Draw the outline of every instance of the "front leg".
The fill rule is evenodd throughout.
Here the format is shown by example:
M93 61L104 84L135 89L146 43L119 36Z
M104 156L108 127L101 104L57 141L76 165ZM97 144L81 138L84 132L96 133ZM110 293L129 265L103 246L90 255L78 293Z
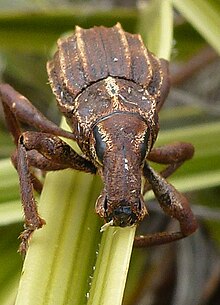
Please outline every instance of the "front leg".
M48 133L27 131L21 135L20 140L25 148L27 152L29 152L28 158L30 165L31 165L45 171L57 170L61 169L70 168L77 170L83 171L88 173L95 174L96 172L96 168L93 163L77 153L65 142L58 137ZM31 154L34 149L35 153ZM38 154L35 154L37 150Z
M143 171L144 176L152 186L152 189L161 207L165 213L174 218L178 220L180 225L180 232L175 232L171 233L165 232L152 234L150 235L137 237L135 240L135 247L143 247L168 243L177 240L181 239L193 233L197 229L198 225L196 220L189 205L188 200L160 175L153 170L147 163L145 163Z
M33 106L27 98L23 96L15 90L8 84L0 84L0 100L2 103L4 113L7 127L13 137L14 142L17 147L18 145L19 139L22 133L20 122L23 122L33 128L34 127L38 130L56 135L57 135L76 140L76 136L74 133L66 131L62 129L52 122L47 119L42 113ZM38 160L37 164L40 164L43 170L47 170L46 167L48 167L53 171L53 167L48 160L43 160L42 156L35 156L33 152L30 154L28 154L29 161L34 160L32 165L36 167L35 164L37 158ZM39 193L42 189L42 185L35 175L31 173L31 179L34 185L35 191L36 189ZM13 165L17 170L17 148L11 157ZM61 169L59 164L58 169ZM56 165L53 166L56 168Z
M37 206L33 193L33 188L31 175L29 169L26 150L22 142L19 142L17 149L17 169L19 176L20 187L21 199L24 212L25 220L25 229L19 237L21 239L21 243L19 248L19 252L24 256L28 247L28 242L34 230L41 228L46 222L40 217L38 213Z
M25 231L20 236L21 239L20 252L25 254L28 246L28 242L34 230L41 228L45 222L39 215L37 210L37 206L34 198L33 191L32 178L30 173L29 166L33 165L41 169L52 170L56 169L71 168L95 174L97 168L89 161L79 155L67 144L58 137L45 133L28 131L30 132L25 132L20 136L17 149L17 169L19 176L22 202L25 218ZM35 154L28 156L28 152L30 152L34 149ZM43 157L39 159L39 154ZM30 157L35 155L35 159ZM36 155L36 150L38 154ZM48 162L44 161L48 160Z

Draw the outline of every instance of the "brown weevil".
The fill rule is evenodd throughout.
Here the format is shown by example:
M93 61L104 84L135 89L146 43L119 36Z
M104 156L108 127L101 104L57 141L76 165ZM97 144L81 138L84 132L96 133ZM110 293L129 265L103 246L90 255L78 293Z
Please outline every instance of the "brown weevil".
M176 218L180 225L180 231L171 233L165 232L152 234L135 238L135 246L147 246L165 243L180 239L193 233L197 228L197 223L186 198L165 180L172 173L186 160L192 158L194 151L193 145L186 143L176 143L157 148L153 148L159 130L158 113L168 94L169 88L168 62L155 56L144 46L140 35L126 33L118 22L113 28L107 28L102 26L89 29L76 28L73 35L58 40L58 48L52 60L48 62L47 67L49 81L61 112L65 117L70 127L72 132L64 131L46 118L24 97L7 84L0 84L0 95L8 127L13 136L17 147L15 152L12 156L12 161L19 174L21 195L25 218L25 231L20 235L21 241L20 252L26 252L29 238L34 230L42 227L45 221L39 216L33 194L33 188L38 190L42 187L29 167L33 167L46 171L70 168L94 174L99 174L103 178L104 188L96 203L96 211L109 225L124 227L140 223L146 215L147 211L143 198L141 182L142 175L146 179L145 190L151 188L163 210L170 216ZM82 155L77 154L69 145L59 138L59 136L71 139L77 142L82 151ZM167 165L165 169L159 174L152 169L147 160ZM36 131L21 131L20 122L35 128Z

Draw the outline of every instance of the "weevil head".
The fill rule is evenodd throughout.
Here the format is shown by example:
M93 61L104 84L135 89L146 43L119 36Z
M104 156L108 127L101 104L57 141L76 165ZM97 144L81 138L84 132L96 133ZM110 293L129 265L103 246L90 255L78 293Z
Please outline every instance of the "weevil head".
M94 161L98 167L99 171L104 183L104 189L97 201L96 206L96 211L107 223L111 221L112 225L124 227L133 225L141 221L147 213L141 192L142 172L144 161L152 146L152 138L151 131L148 125L139 115L128 113L115 113L101 120L94 126L90 145Z

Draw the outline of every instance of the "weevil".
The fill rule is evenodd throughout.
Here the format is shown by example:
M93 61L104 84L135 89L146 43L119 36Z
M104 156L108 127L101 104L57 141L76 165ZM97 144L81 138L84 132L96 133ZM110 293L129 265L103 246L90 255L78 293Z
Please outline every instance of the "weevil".
M125 32L118 22L115 26L108 28L101 26L88 29L83 29L77 26L73 35L57 40L58 48L52 59L47 64L49 82L56 97L58 107L70 126L71 132L62 129L50 121L31 104L28 99L18 93L8 84L0 84L0 95L7 124L16 145L16 150L12 156L12 161L19 174L21 196L25 219L25 229L21 235L20 251L25 253L28 246L28 241L34 230L41 228L46 222L39 216L32 189L40 190L40 183L30 168L34 167L45 171L49 171L70 168L101 176L103 181L103 190L96 203L95 208L97 214L102 218L106 224L123 227L135 225L141 222L148 213L143 197L142 186L142 176L146 179L145 190L151 188L164 212L179 221L180 227L180 232L161 232L135 238L135 245L140 247L167 243L180 239L193 233L197 228L197 223L186 198L175 189L166 179L172 173L185 161L193 157L194 149L191 144L180 142L156 148L153 147L159 131L158 114L168 94L170 85L169 81L168 64L166 60L158 58L145 47L140 35ZM61 140L60 136L76 141L82 151L82 156L75 152L68 144ZM150 165L148 161L165 164L167 168L158 174ZM35 128L35 131L21 131L20 122Z

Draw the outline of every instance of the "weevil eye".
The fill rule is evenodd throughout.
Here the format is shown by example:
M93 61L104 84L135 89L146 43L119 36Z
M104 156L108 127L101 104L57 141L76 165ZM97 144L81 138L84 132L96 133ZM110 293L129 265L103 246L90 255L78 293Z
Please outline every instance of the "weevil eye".
M106 144L102 137L102 135L99 131L98 127L96 125L93 130L93 132L95 139L95 146L96 154L98 158L99 162L103 163L103 158L106 147Z
M141 157L141 161L143 161L145 159L146 155L149 151L151 147L150 135L150 131L148 128L147 131L146 131L142 142L140 148Z

